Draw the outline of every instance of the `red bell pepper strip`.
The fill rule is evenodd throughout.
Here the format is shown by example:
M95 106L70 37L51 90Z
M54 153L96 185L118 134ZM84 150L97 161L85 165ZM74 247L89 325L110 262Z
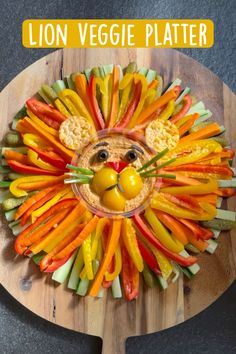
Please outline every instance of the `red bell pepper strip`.
M235 151L231 149L225 148L224 147L222 151L228 154L227 155L227 156L224 157L229 157L227 158L232 159L235 155Z
M139 291L139 272L135 266L126 249L124 245L123 244L121 248L122 260L122 265L121 278L125 296L128 301L130 301L136 298L137 298Z
M67 119L67 117L65 116L59 111L53 107L34 98L31 98L26 101L26 105L28 109L48 125L56 129L58 129L63 121Z
M54 272L55 271L67 262L70 257L72 256L73 252L69 255L68 255L62 259L55 261L55 260L44 269L43 272L48 273Z
M66 169L66 161L58 154L52 151L45 151L35 147L31 147L31 149L35 151L42 160L49 163L54 166L64 171L66 171L69 169Z
M229 167L225 166L212 165L198 164L185 164L187 165L172 166L174 167L169 166L163 169L166 171L166 170L171 171L193 171L209 173L224 175L229 176L233 176L234 174L232 170Z
M67 210L69 212L78 202L78 198L69 198L60 201L54 205L48 210L44 213L38 218L37 218L35 222L30 225L23 231L17 236L15 243L15 251L19 254L23 254L27 249L26 241L29 239L32 239L32 242L36 241L47 233L56 223L55 219L50 225L46 222L49 220L50 222L55 214L60 214ZM63 219L65 216L63 213Z
M142 234L148 241L165 255L177 263L183 266L190 266L197 262L197 258L192 256L187 257L187 258L183 257L176 253L172 252L162 245L145 223L142 219L140 215L134 215L133 218L134 223Z
M165 194L166 199L167 199L175 204L180 206L186 209L189 209L194 211L197 213L202 213L203 211L203 210L196 199L194 197L187 195L176 195L176 196L166 193Z
M236 194L235 193L235 192L234 188L218 188L216 192L213 192L219 196L226 197L230 197Z
M89 83L87 88L88 92L88 96L91 104L92 114L94 120L95 126L97 130L100 130L105 128L105 122L103 118L102 114L100 110L96 96L96 78L93 74L90 78Z
M141 82L138 82L135 86L133 99L131 100L125 113L121 119L120 120L115 126L117 128L126 128L128 125L136 109L139 102L141 96L142 86Z
M150 250L138 239L137 240L138 246L141 254L144 260L152 271L156 274L159 275L161 275L161 270L158 264L156 259Z
M189 110L191 106L192 102L192 100L190 96L189 95L185 95L183 99L183 106L181 110L177 113L172 116L170 120L172 123L176 123L178 121L184 116L186 115L186 114Z
M54 171L44 170L40 168L28 165L23 164L17 161L12 160L8 160L8 165L15 171L19 173L25 174L40 175L48 175L55 176L59 176L63 173L60 171Z
M197 239L207 240L212 238L213 237L213 233L211 230L207 229L204 228L200 226L196 223L192 221L181 218L177 219L194 233L193 234L197 237Z

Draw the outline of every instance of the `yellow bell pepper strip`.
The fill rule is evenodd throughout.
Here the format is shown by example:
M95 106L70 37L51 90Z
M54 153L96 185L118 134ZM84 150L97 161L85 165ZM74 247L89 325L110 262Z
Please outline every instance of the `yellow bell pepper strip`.
M156 259L153 254L147 246L139 239L137 240L139 249L144 261L145 261L151 270L157 275L161 275L161 270L159 265Z
M73 223L83 214L86 209L84 205L82 203L78 203L70 214L51 232L47 235L47 237L40 242L35 246L31 247L31 252L35 254L41 251L47 247L51 247L52 243L54 246L62 240L64 236L63 234L64 230L68 230L69 225Z
M46 124L51 127L55 129L59 129L60 125L66 118L63 114L53 107L34 98L31 98L26 101L26 105L29 110L38 117Z
M97 296L99 290L103 280L104 275L114 255L117 245L119 241L121 231L122 219L115 219L113 220L112 221L111 230L109 236L109 238L103 259L95 278L89 291L89 295L94 297Z
M12 160L8 160L8 166L13 170L19 173L25 174L40 175L38 174L44 175L48 175L57 176L62 174L62 172L58 170L46 170L30 165L26 165L21 163L17 161Z
M114 271L110 273L111 272L106 271L104 276L106 281L108 282L112 281L120 274L122 267L121 250L119 242L118 244L115 251L114 260L115 265L114 266Z
M195 213L193 212L180 207L173 203L168 201L163 193L158 193L153 199L151 202L151 207L154 209L160 210L165 212L177 218L182 218L201 221L204 220L210 220L216 216L216 208L208 203L202 202L199 203L200 205L204 210L204 212L200 214L199 213Z
M71 242L76 238L77 234L81 232L84 228L84 224L79 224L81 225L76 225L73 229L69 231L68 235L54 248L40 261L39 266L41 271L48 272L52 272L56 270L60 266L70 257L73 252L73 251L69 254L62 258L58 260L54 260L54 256L64 248L67 244ZM60 262L60 261L64 260L64 262Z
M134 78L133 74L129 73L126 73L120 83L119 87L121 98L117 119L118 122L123 116L128 106L130 98L131 92L132 94L133 82L133 78Z
M24 119L19 121L24 128L28 130L28 132L38 135L49 143L55 150L57 152L67 161L70 162L74 155L74 152L70 150L65 147L54 137L49 133L41 128L41 127L37 125L32 121L28 118L24 118ZM18 123L17 123L17 129L18 127Z
M32 219L32 222L35 222L34 221L48 210L59 201L62 197L67 196L68 199L68 191L69 192L71 191L71 187L70 186L68 187L64 187L63 189L56 193L56 194L53 198L44 204L44 205L37 209L33 211L31 215ZM71 197L74 195L69 195Z
M149 206L145 211L144 216L152 228L155 235L160 242L167 248L171 251L176 253L180 253L184 248L183 244L178 241L173 239L167 230L162 224L154 212Z
M217 135L221 133L221 128L218 124L214 122L214 123L208 125L199 130L184 137L180 139L178 145L180 145L187 142L196 140L209 138L213 136Z
M35 201L24 213L21 217L20 223L22 226L26 224L26 223L30 217L33 211L40 207L54 196L57 192L59 190L62 188L62 185L60 184L58 185L47 190L47 191L43 196L43 192L42 191L38 193L41 193L41 198ZM36 196L38 194L37 192Z
M84 260L84 264L86 272L86 275L89 280L92 280L94 277L93 269L92 264L91 246L91 235L89 235L84 241L82 244L83 256Z
M199 161L203 158L209 155L214 152L215 153L219 153L223 150L222 149L221 145L216 142L212 140L206 140L198 140L190 142L187 142L183 144L178 144L177 147L169 151L161 160L161 162L173 158L177 159L171 165L171 166L175 166L187 164Z
M125 218L122 223L122 239L129 254L139 272L143 272L144 265L142 257L139 249L138 246L135 230L132 224L132 223L131 219L127 218Z
M145 99L144 105L143 108L145 108L149 105L156 99L156 95L157 93L155 89L149 88L148 87L147 93Z
M137 298L139 291L139 273L128 253L124 245L122 245L121 254L122 252L122 267L121 278L125 296L128 301L130 301L136 298Z
M168 279L171 274L173 270L173 266L172 265L166 256L156 248L149 242L142 237L142 239L151 251L155 257L160 268L162 276L166 279Z
M195 122L199 117L199 113L194 113L188 120L188 121L179 128L179 135L181 136L188 132Z
M57 108L64 116L68 118L69 117L72 115L70 113L65 106L61 101L61 100L57 98L54 102L54 103Z
M188 95L188 94L184 96L183 101L183 105L180 111L175 114L171 117L171 122L175 124L177 122L183 117L186 115L190 108L192 103L192 99L190 95Z
M39 155L34 150L30 149L28 149L27 156L29 161L34 165L42 169L49 171L60 172L61 174L65 172L63 171L61 171L57 168L39 158Z
M166 227L170 230L179 241L180 242L185 246L187 243L188 245L188 238L186 237L186 233L182 231L181 223L173 217L169 215L168 214L158 210L155 211L155 212L159 219L164 225Z
M102 112L105 122L108 120L110 109L110 103L111 97L110 86L111 76L109 73L108 76L107 74L103 80L101 77L96 77L96 84L99 86L101 94L101 106Z
M110 128L114 127L117 120L118 111L119 107L119 82L120 74L118 66L114 66L112 76L112 86L111 101L110 112L109 117L107 121L107 127Z
M29 110L27 110L27 114L32 121L36 124L38 125L43 129L55 137L58 137L58 130L54 129L55 128L50 127L41 120L34 114ZM19 123L20 125L20 122Z
M29 192L27 191L35 191L52 186L62 181L66 178L65 175L63 175L58 177L48 176L28 176L24 177L26 178L24 182L23 183L21 178L20 178L16 180L14 187L14 189L16 185L18 190ZM33 177L36 177L36 179L33 179ZM19 186L18 184L19 182Z
M85 226L81 232L77 235L75 239L71 242L62 250L56 255L55 255L53 259L56 260L62 259L63 258L69 254L79 247L83 242L95 229L97 225L99 218L96 214Z
M69 110L73 108L70 108L70 107L74 107L72 112L71 112L73 115L82 116L87 119L90 124L94 129L94 123L92 118L88 110L79 95L74 91L70 89L65 89L59 93L59 97L66 106L70 103L69 108Z
M171 100L167 103L167 105L163 111L162 111L158 117L160 119L164 120L168 120L170 118L174 111L175 105L175 100L173 99Z
M181 171L181 174L185 176L201 180L208 179L214 179L219 180L224 179L229 180L233 178L227 175L223 175L214 173L201 172L193 171Z
M218 186L218 185L217 181L213 179L209 179L209 182L205 183L201 183L197 185L191 186L184 186L166 187L161 189L162 193L167 193L175 195L192 194L190 195L201 194L205 194L213 192L217 190Z
M188 266L192 265L197 262L197 261L196 257L194 257L190 256L186 258L176 253L171 251L163 245L161 243L155 236L151 230L148 227L144 221L143 221L141 216L136 214L132 218L136 226L146 240L147 240L156 248L160 251L168 258L174 261L183 266Z
M134 113L129 122L128 127L129 128L133 128L136 124L137 119L139 116L143 108L145 101L148 89L148 83L146 77L141 74L135 73L134 76L134 82L135 84L140 83L141 85L141 92L140 99Z
M35 222L30 225L23 231L19 234L16 240L15 245L15 249L17 253L22 254L27 250L27 246L29 246L36 241L40 239L45 235L57 224L66 217L66 216L79 201L75 198L71 199L64 200L59 202L38 218Z
M160 97L155 100L151 105L145 108L137 118L137 125L141 125L143 123L154 113L160 108L167 104L171 99L176 99L176 98L178 94L177 90L175 88L171 90L170 90L165 93Z

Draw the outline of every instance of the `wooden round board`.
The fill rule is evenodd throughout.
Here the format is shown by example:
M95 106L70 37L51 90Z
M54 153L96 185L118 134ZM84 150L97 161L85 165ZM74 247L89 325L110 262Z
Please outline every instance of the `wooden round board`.
M90 297L81 298L70 291L65 286L56 284L50 277L40 273L37 267L29 259L15 255L13 247L13 237L4 221L2 215L0 265L0 282L19 302L38 315L54 323L73 330L103 337L103 352L107 354L114 353L124 353L125 349L124 342L127 337L159 331L178 324L190 318L203 310L215 301L229 286L235 280L236 270L236 232L224 232L219 239L219 246L214 255L205 254L198 257L201 270L191 282L181 277L176 283L170 285L166 291L160 291L158 287L153 289L148 289L142 286L138 300L128 303L124 299L114 300L109 292L101 299L94 299ZM199 100L203 100L207 108L211 109L215 120L225 125L227 137L236 151L236 132L234 124L234 116L236 109L236 98L225 84L210 71L195 61L177 51L159 49L155 50L141 49L67 49L57 51L39 60L19 74L0 94L1 138L8 130L8 124L27 98L37 92L41 85L45 83L50 84L72 72L79 71L91 67L111 63L120 64L125 67L130 61L136 61L139 67L143 66L156 69L164 78L165 84L178 77L182 79L184 85L191 87L193 93ZM236 198L232 197L224 206L230 210L236 210Z

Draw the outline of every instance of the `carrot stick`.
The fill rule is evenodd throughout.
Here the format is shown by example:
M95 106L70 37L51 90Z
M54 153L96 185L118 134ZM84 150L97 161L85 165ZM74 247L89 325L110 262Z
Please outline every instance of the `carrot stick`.
M111 104L110 115L108 119L108 127L111 128L115 126L117 116L119 107L119 77L120 75L118 66L114 66L112 77L113 77L113 83L111 100Z
M55 242L56 239L60 237L60 234L85 212L86 208L85 207L82 203L78 203L70 214L51 232L47 235L47 237L38 244L36 246L32 246L31 249L32 253L37 253L44 249L45 247L49 245L51 241Z
M95 278L89 291L89 295L95 297L97 294L100 288L105 273L113 257L119 240L121 229L122 219L115 219L112 221L111 232L110 230L109 240L107 244L106 252L105 253L101 264Z
M136 123L138 125L142 124L145 120L149 118L149 116L153 114L155 112L161 107L167 104L171 99L175 99L177 96L177 91L174 89L172 89L163 94L163 95L153 102L143 110L138 118Z
M185 245L188 243L188 239L187 239L185 230L183 230L182 224L177 220L175 218L164 212L155 210L155 212L162 223L170 230L171 230L174 235L177 239L179 241L184 245Z
M63 175L63 176L56 177L49 180L44 180L36 182L26 182L19 184L19 188L26 191L32 191L41 189L53 186L58 183L64 181L64 179L67 177Z
M198 130L199 131L190 134L180 139L178 145L191 141L198 140L211 137L221 133L221 129L219 125L218 124L214 122L215 123L210 124L203 128Z
M6 159L7 160L14 160L23 164L29 164L29 162L27 156L27 155L22 154L18 152L11 150L5 150L4 152L4 156Z
M183 224L189 229L193 232L194 235L197 239L198 240L199 238L203 240L207 240L213 237L213 233L211 230L203 228L204 227L199 226L196 222L188 220L181 218L179 218L179 221Z
M40 266L40 270L43 271L49 265L53 262L53 256L54 256L62 250L71 242L74 240L78 233L80 233L82 229L83 229L85 225L83 224L78 224L80 225L76 225L64 239L50 252L42 259L39 265Z
M53 257L53 260L58 260L63 258L69 254L70 254L81 245L86 238L93 232L96 227L99 220L99 217L96 215L94 215L92 219L88 222L81 232L77 235L75 239L70 243L62 250L57 254Z
M185 134L190 129L194 123L199 117L199 113L194 113L185 124L182 125L179 129L179 135L181 136Z
M158 85L158 81L159 80L155 79L148 85L148 89L155 89Z
M47 194L42 195L41 198L38 199L34 202L32 204L24 213L21 218L21 222L20 223L22 226L25 225L32 213L32 212L40 207L54 196L62 187L62 185L59 185L54 188L52 188L45 193ZM38 192L40 193L44 192L42 191L43 192Z
M200 251L203 252L207 249L208 245L208 243L200 238L198 240L197 238L191 230L184 225L183 224L181 225L183 232L184 232L189 242L194 246Z

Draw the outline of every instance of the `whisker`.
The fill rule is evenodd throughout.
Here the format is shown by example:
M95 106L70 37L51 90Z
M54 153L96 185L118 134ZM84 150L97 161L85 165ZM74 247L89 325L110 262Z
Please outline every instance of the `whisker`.
M156 178L158 177L163 178L176 179L176 176L172 174L154 174L150 173L152 174L148 174L142 177L145 178L156 177Z
M77 178L79 179L65 179L64 182L65 184L76 183L85 184L89 184L91 180L90 179L80 178L81 179Z
M92 179L93 177L89 175L82 174L70 172L66 172L65 175L73 177L81 178L85 178Z
M176 158L173 158L165 162L154 168L140 173L141 176L145 176L147 173L151 173L157 170L159 170L164 167L167 166L173 162L177 161L176 160Z
M80 167L69 164L68 164L65 166L69 169L77 171L83 173L81 174L90 175L94 175L94 172L90 169Z
M165 155L169 150L167 147L165 150L164 148L164 150L160 152L148 161L140 168L136 171L140 172L148 167L157 161Z

